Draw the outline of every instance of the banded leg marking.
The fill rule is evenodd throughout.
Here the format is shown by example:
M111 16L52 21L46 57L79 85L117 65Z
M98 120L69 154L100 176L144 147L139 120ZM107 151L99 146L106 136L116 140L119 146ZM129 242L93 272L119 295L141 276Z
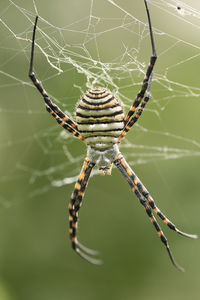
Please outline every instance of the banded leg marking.
M151 85L153 74L152 72L150 76L149 84L146 96L143 100L141 104L134 117L132 117L128 123L125 126L119 138L117 143L120 143L122 139L128 132L132 127L138 120L141 116L145 107L148 102L150 98L150 91Z
M128 124L136 110L142 101L145 93L147 89L149 84L149 79L151 82L151 75L157 58L154 40L153 32L152 28L150 15L148 7L147 2L148 1L144 0L146 10L147 14L149 30L151 43L152 49L152 54L150 58L150 62L147 69L144 79L142 83L142 86L138 94L131 107L125 119L125 126L128 125ZM119 138L119 143L122 139L126 134L127 133L126 130L123 130L120 137ZM132 126L129 127L125 128L129 130ZM148 90L150 91L150 87Z
M58 116L50 107L46 105L46 109L52 116L53 117L54 117L60 126L61 126L72 134L80 140L84 142L85 144L86 142L85 140L80 133L68 125L68 123L64 121L60 118Z
M136 114L128 123L124 128L119 138L118 137L118 141L117 143L119 144L124 136L125 136L132 127L138 120L140 116L141 116L144 109L149 99L149 96L146 96L142 102L142 103Z
M168 227L172 230L183 236L196 239L197 237L197 235L193 234L189 234L181 231L168 219L156 205L155 202L152 197L149 193L148 191L136 175L133 171L128 165L124 158L122 156L121 161L121 162L123 166L126 170L130 176L132 181L133 181L134 185L137 189L143 196L146 199L150 206L153 210Z
M120 156L114 163L123 175L131 187L132 190L136 195L140 202L145 208L146 212L157 231L158 235L159 235L161 240L164 244L167 250L169 255L172 262L179 270L183 271L183 270L179 265L178 266L174 260L168 244L167 240L159 226L155 218L152 213L151 209L153 209L157 214L163 221L165 223L169 226L169 228L187 237L195 238L197 237L196 235L192 235L179 231L175 226L175 225L170 222L155 205L155 203L151 201L149 201L150 199L149 192L147 197L146 188L144 193L144 187L130 167L122 156Z
M131 118L142 101L143 98L146 91L147 90L150 77L151 74L157 58L156 56L151 56L150 61L150 63L147 70L144 80L143 79L142 87L133 103L125 119L125 125L127 125Z
M72 247L75 251L78 254L83 258L89 262L95 264L101 264L102 262L101 260L93 258L87 255L87 254L92 255L97 255L98 251L93 250L86 247L79 242L76 237L77 228L78 220L78 212L82 204L83 197L92 169L93 168L95 164L90 161L91 160L86 159L83 165L83 167L75 186L74 190L72 194L71 200L69 204L69 228L70 238L72 242Z
M57 105L53 103L47 93L43 87L41 82L38 80L37 79L33 70L34 51L35 41L36 28L37 26L38 16L36 16L35 21L33 32L32 42L31 55L29 73L29 77L35 86L43 97L45 103L58 117L64 121L64 123L68 125L69 126L65 126L65 129L72 133L73 135L77 137L81 140L83 140L83 138L80 138L80 133L79 135L74 134L75 130L78 134L78 131L77 124L66 115ZM51 111L46 110L49 112ZM73 130L70 129L72 128Z

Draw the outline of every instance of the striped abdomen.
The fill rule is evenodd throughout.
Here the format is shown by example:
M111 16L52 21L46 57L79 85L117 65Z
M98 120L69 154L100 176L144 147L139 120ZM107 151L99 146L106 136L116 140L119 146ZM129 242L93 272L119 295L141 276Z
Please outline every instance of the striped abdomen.
M79 102L76 111L76 120L80 134L86 139L87 144L94 148L99 149L106 149L110 147L116 143L124 127L124 114L122 106L109 90L99 87L93 89L88 91Z

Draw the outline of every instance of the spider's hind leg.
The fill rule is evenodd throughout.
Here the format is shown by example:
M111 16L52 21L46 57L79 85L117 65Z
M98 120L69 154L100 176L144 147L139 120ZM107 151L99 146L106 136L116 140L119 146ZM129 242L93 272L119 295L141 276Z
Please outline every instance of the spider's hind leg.
M137 177L133 171L132 172L132 178L134 183L138 190L146 200L151 208L159 217L170 229L174 231L183 236L190 238L196 239L198 236L195 234L189 234L181 231L168 219L156 205L154 200L145 187Z
M126 171L127 172L130 174L130 177L137 191L144 197L151 208L160 218L170 229L174 231L183 236L195 239L198 237L196 234L189 234L181 231L168 219L156 205L155 202L152 197L149 193L148 191L130 167L129 167L127 163L123 157L120 158L121 163Z
M94 258L89 256L90 255L94 256L99 254L97 250L90 249L81 244L77 239L76 235L77 231L78 217L78 212L81 206L84 193L85 190L88 182L91 171L95 164L90 161L91 160L86 159L83 166L82 170L80 174L74 190L72 194L71 200L69 204L69 223L70 227L69 231L70 235L70 238L72 242L72 247L76 253L89 262L95 264L102 264L102 260Z
M178 265L176 263L173 257L168 244L167 240L152 213L153 210L160 218L161 218L163 222L167 224L169 228L184 236L192 238L198 238L196 237L198 236L185 233L176 228L174 224L170 222L156 206L154 201L146 189L129 166L125 160L122 155L119 155L118 159L116 159L114 163L123 175L129 184L132 190L136 195L141 204L143 205L149 218L153 224L162 242L165 246L168 252L170 258L172 262L179 270L183 271L183 269Z

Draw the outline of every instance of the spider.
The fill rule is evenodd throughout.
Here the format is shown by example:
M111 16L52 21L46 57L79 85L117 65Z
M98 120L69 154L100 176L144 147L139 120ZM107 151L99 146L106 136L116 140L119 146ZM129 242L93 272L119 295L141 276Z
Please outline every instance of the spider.
M150 220L156 229L157 233L165 247L174 266L183 272L183 268L176 263L171 252L166 238L156 220L154 213L172 230L181 235L191 238L197 238L197 235L189 234L180 231L161 211L156 205L151 195L130 167L119 150L119 145L121 141L141 116L146 105L149 100L154 66L157 58L151 21L147 0L144 0L145 8L147 16L152 52L149 63L141 88L128 112L125 116L121 103L108 89L101 87L95 87L86 92L78 103L75 113L76 115L76 123L70 118L55 104L51 100L42 85L37 79L33 70L33 65L35 38L38 16L36 16L33 30L32 43L30 62L29 77L44 99L46 110L57 121L59 125L86 144L87 148L87 154L81 171L70 200L69 207L69 231L72 247L76 253L89 262L95 264L99 264L103 261L94 257L98 252L84 246L78 241L76 236L77 232L78 214L80 208L82 204L84 194L92 169L96 165L99 169L101 175L110 175L113 164L118 168L128 183L146 212Z

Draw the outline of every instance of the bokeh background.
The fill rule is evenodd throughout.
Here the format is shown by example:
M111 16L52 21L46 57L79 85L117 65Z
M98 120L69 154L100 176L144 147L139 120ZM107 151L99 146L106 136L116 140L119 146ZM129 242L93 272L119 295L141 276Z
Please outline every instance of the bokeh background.
M73 115L77 99L93 84L106 85L122 98L126 111L138 90L151 52L148 30L143 23L147 22L143 1L118 0L114 2L96 0L18 1L0 0L0 123L1 137L0 146L1 182L0 197L0 300L42 300L113 299L118 300L147 299L199 299L200 291L200 240L191 240L177 235L160 222L177 262L185 268L186 272L182 274L173 267L166 252L141 206L118 171L114 168L111 177L93 176L90 180L80 214L78 237L88 247L98 249L104 262L102 266L91 266L73 253L68 237L68 216L67 205L86 152L85 146L64 132L46 112L41 97L27 77L30 52L30 41L36 10L40 17L36 41L40 48L36 47L35 68L37 74L56 103ZM183 231L199 234L200 150L200 97L200 79L199 2L192 0L185 0L186 8L182 2L153 0L149 2L155 34L156 46L159 58L155 70L151 101L139 124L132 131L122 145L121 150L138 176L150 191L160 208ZM60 74L58 68L64 70Z

